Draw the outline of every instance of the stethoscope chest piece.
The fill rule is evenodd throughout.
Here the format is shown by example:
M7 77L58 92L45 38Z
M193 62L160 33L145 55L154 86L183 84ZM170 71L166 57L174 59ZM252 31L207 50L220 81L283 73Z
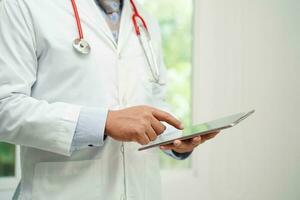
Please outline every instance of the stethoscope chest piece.
M81 54L84 54L85 55L90 53L91 49L91 48L88 42L83 39L78 38L73 41L73 46L76 51Z

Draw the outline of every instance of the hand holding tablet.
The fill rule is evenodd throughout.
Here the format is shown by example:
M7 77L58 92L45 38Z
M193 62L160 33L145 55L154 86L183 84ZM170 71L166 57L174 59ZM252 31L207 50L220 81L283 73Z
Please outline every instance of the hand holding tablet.
M220 131L224 129L230 128L236 125L251 115L255 112L255 110L251 110L253 111L240 113L220 118L213 121L208 122L193 126L184 129L183 134L183 136L174 136L172 135L168 137L163 137L156 140L147 145L142 146L139 150L140 151L159 146L164 146L172 144L177 140L183 141L186 140L193 138L197 140L197 136L203 136L198 138L203 138L204 140L209 139L213 137Z

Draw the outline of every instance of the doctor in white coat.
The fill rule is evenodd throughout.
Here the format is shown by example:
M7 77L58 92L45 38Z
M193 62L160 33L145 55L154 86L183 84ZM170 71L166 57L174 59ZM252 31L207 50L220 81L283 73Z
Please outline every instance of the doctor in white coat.
M76 2L84 35L91 46L91 52L87 55L80 54L73 49L72 44L78 33L74 14L70 0L2 0L0 4L0 141L21 145L21 161L22 177L14 198L25 200L59 199L64 200L74 199L133 200L161 200L161 190L157 149L138 152L137 148L154 140L161 134L178 134L183 127L179 121L167 112L167 106L165 102L166 75L161 48L161 39L157 22L138 5L137 9L146 21L152 39L160 76L158 82L154 81L140 43L134 31L134 27L131 19L133 10L129 0L113 1L120 9L115 12L107 12L106 5L92 0L77 0ZM186 142L176 141L171 145L160 148L176 159L185 159L195 147L206 140L215 137L216 133L204 137L198 137ZM116 27L110 19L118 21Z

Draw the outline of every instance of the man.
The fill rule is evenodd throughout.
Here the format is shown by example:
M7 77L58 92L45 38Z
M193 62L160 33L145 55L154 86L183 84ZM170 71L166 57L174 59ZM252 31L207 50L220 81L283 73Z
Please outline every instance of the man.
M154 48L159 64L160 82L154 82L140 44L135 34L131 20L132 6L128 0L121 1L113 0L76 0L84 35L91 45L91 52L87 55L82 55L72 49L72 41L78 34L73 10L70 0L2 0L0 9L0 141L21 145L21 159L22 177L14 198L19 199L96 199L115 200L120 199L155 200L160 199L160 181L157 148L138 153L137 148L154 140L161 134L174 134L175 130L183 128L180 122L170 114L166 112L167 108L165 101L166 74L162 59L161 40L157 23L138 4L138 10L147 23L154 42ZM175 140L174 144L161 147L167 154L177 159L185 159L196 146L208 139L215 137L216 133L203 137L198 137L186 142Z

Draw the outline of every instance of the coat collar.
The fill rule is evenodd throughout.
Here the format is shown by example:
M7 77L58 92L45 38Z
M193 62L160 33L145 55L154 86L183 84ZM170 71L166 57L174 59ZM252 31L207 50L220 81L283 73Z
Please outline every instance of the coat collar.
M99 36L103 37L106 41L109 46L119 53L123 48L126 44L129 37L133 32L133 26L131 18L132 18L132 8L129 0L123 0L123 7L120 25L119 36L118 45L115 41L112 34L110 29L104 17L95 1L96 0L78 0L78 8L82 23L85 23L91 26L96 27L94 31L99 32Z

